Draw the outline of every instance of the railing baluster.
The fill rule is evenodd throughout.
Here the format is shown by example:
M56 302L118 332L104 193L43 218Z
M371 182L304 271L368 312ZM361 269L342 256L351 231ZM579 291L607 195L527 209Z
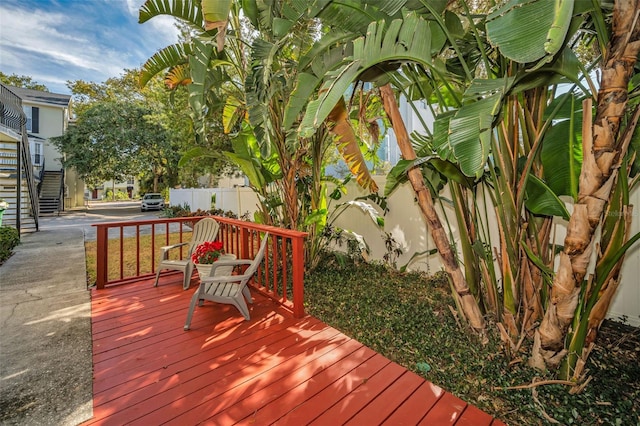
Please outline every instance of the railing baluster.
M124 231L123 233L124 228L122 225L120 228L120 279L122 280L124 277L124 257L123 259L124 253Z
M96 232L97 236L96 243L97 243L96 258L96 285L97 289L104 289L108 280L107 274L108 268L108 231L109 227L98 227Z
M288 298L287 294L288 290L287 273L288 266L287 257L287 241L284 237L281 240L281 250L282 258L281 262L282 266L281 276L282 276L281 280L282 284L282 296L283 302L286 302Z
M140 275L140 225L136 225L136 275Z
M279 254L277 242L277 237L274 236L272 239L273 261L272 268L272 285L273 289L274 297L279 298L277 283L278 275Z
M296 236L292 238L293 273L293 313L296 318L302 318L304 315L304 287L303 283L304 277L304 236Z
M151 224L151 272L155 271L156 266L155 265L155 261L156 257L155 252L156 252L155 233L155 224Z

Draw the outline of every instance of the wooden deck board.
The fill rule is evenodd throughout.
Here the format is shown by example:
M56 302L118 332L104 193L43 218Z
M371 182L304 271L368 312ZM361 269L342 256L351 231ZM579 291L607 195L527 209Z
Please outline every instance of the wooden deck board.
M131 425L170 424L253 425L354 424L502 425L500 421L459 399L314 318L294 319L286 310L255 292L255 302L250 304L251 320L247 322L233 306L207 302L195 311L190 332L183 330L187 309L195 287L183 292L179 277L163 277L157 288L148 280L92 292L93 361L94 365L94 417L86 425Z

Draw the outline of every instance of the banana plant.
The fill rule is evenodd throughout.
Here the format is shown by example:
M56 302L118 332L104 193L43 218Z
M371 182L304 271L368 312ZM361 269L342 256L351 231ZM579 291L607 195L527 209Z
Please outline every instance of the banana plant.
M438 101L441 112L432 131L432 150L426 157L438 157L477 183L486 182L487 192L498 213L499 242L495 254L500 274L491 273L486 256L474 256L485 261L479 268L467 268L467 275L482 276L492 294L485 298L502 307L502 312L493 312L501 322L504 339L517 352L523 340L534 331L537 335L535 354L543 356L541 366L554 366L564 357L563 342L576 311L581 305L576 302L579 294L590 294L581 282L559 284L572 275L565 272L573 264L565 243L559 272L552 271L557 249L550 241L552 217L570 217L558 195L566 194L576 197L576 206L584 202L585 166L593 172L593 164L584 165L581 157L590 158L584 136L580 139L579 100L574 96L556 96L556 85L563 82L582 97L596 98L589 75L572 50L570 43L575 36L595 32L602 52L631 53L620 63L617 56L611 61L625 71L614 74L622 79L614 87L623 92L618 98L624 101L627 83L637 59L636 27L631 26L635 2L617 2L619 20L623 14L628 38L610 38L600 4L568 1L511 1L503 4L483 19L478 15L457 18L446 12L438 13L430 3L421 2L426 11L417 14L436 23L446 38L447 56L425 59L401 55L393 56L394 49L411 47L411 41L398 36L389 20L379 21L357 42L358 50L342 64L331 71L324 80L320 97L307 109L302 130L314 128L328 113L329 106L351 83L376 67L395 61L412 61L411 68L404 64L404 70L417 70L421 82L430 81L430 85L406 93L423 93L429 101ZM473 262L473 254L484 251L488 240L474 240L485 224L478 222L478 200L467 200L464 194L477 194L462 187L456 194L461 230L471 236L463 250L465 263ZM614 155L607 153L611 145L605 144L606 150L599 146L598 161L611 165L624 151L613 150ZM628 236L617 230L614 247L627 248ZM578 207L569 220L584 223L587 218ZM434 161L416 159L408 170ZM607 97L598 96L603 105L596 110L606 111ZM572 119L562 118L563 108L570 108ZM624 46L607 46L611 41L632 43ZM620 260L620 251L612 249L613 259ZM544 16L531 26L532 16ZM467 33L460 22L468 18ZM535 323L542 318L542 327L536 330ZM561 170L562 178L554 179L554 173ZM591 246L583 237L584 245L579 251ZM385 31L392 35L385 44ZM606 185L600 198L609 193ZM496 293L501 291L501 301L496 300ZM415 176L417 186L422 176ZM577 232L570 225L569 234Z

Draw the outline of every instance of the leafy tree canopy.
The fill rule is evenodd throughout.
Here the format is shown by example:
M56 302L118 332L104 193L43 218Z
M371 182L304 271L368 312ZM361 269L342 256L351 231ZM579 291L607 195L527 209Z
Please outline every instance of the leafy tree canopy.
M125 101L108 101L95 103L86 110L73 126L62 136L52 139L53 143L65 154L64 167L73 167L89 186L96 186L107 180L121 181L155 167L156 157L162 158L160 147L168 140L168 132L150 116L151 110L139 104Z
M49 90L46 86L35 81L32 77L23 75L19 75L15 74L8 75L0 71L0 81L5 84L12 86L30 89L42 91L49 92Z

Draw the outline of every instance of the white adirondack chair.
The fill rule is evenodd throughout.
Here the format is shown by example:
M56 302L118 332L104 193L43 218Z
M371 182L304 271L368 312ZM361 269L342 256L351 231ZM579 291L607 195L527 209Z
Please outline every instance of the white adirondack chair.
M190 286L191 277L194 269L194 265L191 259L191 254L200 243L207 241L215 241L219 230L219 224L214 218L203 218L194 225L192 235L190 241L161 247L161 254L155 280L154 286L158 286L159 275L162 270L177 270L182 271L184 275L183 282L183 289L187 290ZM169 259L170 251L181 247L187 245L187 251L186 256L182 259Z
M265 233L258 252L253 260L248 259L228 260L216 261L211 271L210 275L201 279L201 283L198 289L192 297L185 325L183 330L189 330L193 313L197 302L201 306L205 300L221 303L234 305L242 314L246 320L250 319L249 310L247 304L253 302L249 289L247 285L249 281L256 271L263 259L268 241L269 233ZM234 266L249 265L247 269L240 275L216 275L216 269L230 266Z

